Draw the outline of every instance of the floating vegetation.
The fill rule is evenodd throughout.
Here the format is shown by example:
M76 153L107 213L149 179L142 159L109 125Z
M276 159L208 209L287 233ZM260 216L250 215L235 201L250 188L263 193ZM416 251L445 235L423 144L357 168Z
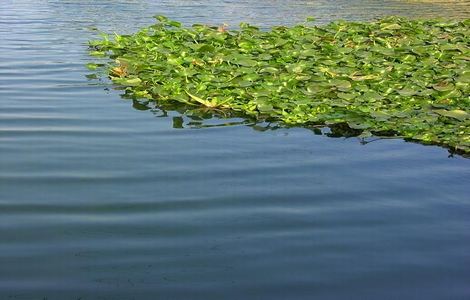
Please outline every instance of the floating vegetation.
M114 83L125 87L126 93L130 97L153 99L160 103L177 103L214 110L229 110L241 113L255 120L273 120L290 126L305 125L345 126L361 132L361 136L394 136L425 143L440 144L461 152L470 153L470 21L414 20L392 17L370 22L354 22L338 21L320 26L311 25L311 20L293 27L277 26L265 31L243 22L238 30L230 30L226 26L214 27L196 24L189 28L162 16L155 16L158 22L132 35L104 35L102 40L90 42L91 54L113 58L106 69ZM88 63L89 69L96 69L97 65Z

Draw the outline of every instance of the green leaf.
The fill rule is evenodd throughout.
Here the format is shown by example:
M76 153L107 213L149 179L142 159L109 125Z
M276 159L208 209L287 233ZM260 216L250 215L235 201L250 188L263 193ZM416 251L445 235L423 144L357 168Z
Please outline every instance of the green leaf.
M205 44L204 44L199 47L198 47L197 51L200 52L204 53L213 52L215 51L215 47L211 45Z
M160 15L156 15L152 17L154 18L158 21L163 23L168 21L169 20L166 16Z
M103 57L107 54L103 51L90 51L89 54L92 56Z
M252 59L247 58L243 57L235 57L230 60L231 64L232 63L247 67L253 67L258 65L258 62Z
M440 82L442 83L435 84L432 86L435 90L443 92L444 91L450 91L454 89L454 85L452 83L444 82Z
M399 24L393 23L383 23L385 24L381 24L380 27L381 30L396 30L401 29L401 26Z
M348 100L348 101L353 99L356 98L356 95L352 93L337 93L337 96L341 99Z
M419 92L415 90L410 88L403 88L403 89L396 91L402 96L410 96L415 95Z
M89 70L96 70L98 67L98 65L94 63L87 63L86 66Z
M372 117L379 121L385 121L391 118L392 117L388 114L384 112L380 111L371 111L371 113L370 113Z
M313 49L305 49L307 50L303 50L300 52L301 56L308 57L316 57L314 56L318 55L317 51Z
M203 121L217 116L246 115L250 122L261 122L268 120L277 126L314 124L331 126L336 131L348 122L350 128L342 129L346 135L351 135L351 128L358 130L367 129L362 138L374 133L402 136L428 143L432 142L470 153L469 105L470 83L468 40L469 21L448 21L416 20L394 17L373 21L337 21L316 26L308 23L291 26L277 26L264 30L243 22L239 29L227 31L227 26L194 25L187 27L164 16L155 16L158 22L130 35L101 35L102 40L89 42L90 54L108 58L104 67L115 84L122 85L126 97L155 99L156 105L164 107L166 111L176 110L194 118L194 126L204 126ZM88 63L87 67L94 71L103 64ZM88 79L102 76L98 73Z
M349 77L354 81L360 81L376 79L378 78L378 76L374 74L371 74L367 75L354 75Z
M468 73L465 73L459 76L456 80L457 83L470 83L470 72L466 72Z
M121 84L127 86L139 86L142 82L143 81L139 78L118 78L114 79L114 81L119 84Z
M346 90L351 88L351 83L347 80L338 79L334 79L330 81L330 84L335 87L339 89L341 89Z
M458 109L452 110L450 111L446 110L441 109L437 110L434 110L432 111L442 116L448 117L456 119L460 121L463 121L470 118L470 114L465 111Z
M363 123L358 123L348 122L348 126L353 129L365 129L370 128L370 125Z
M294 73L299 74L303 72L306 67L307 66L303 63L297 63L295 64L290 64L286 66L286 70L291 73Z

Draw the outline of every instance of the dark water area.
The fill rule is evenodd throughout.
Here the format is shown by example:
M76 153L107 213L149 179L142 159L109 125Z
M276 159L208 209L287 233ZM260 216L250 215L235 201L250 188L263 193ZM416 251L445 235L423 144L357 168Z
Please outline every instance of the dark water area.
M126 100L107 81L89 80L87 41L98 36L95 29L129 33L151 23L153 14L163 14L185 23L237 24L244 21L265 27L299 22L308 16L315 16L320 24L336 19L363 20L389 15L424 17L469 18L470 4L466 1L178 1L1 0L0 5L0 299L83 299L397 299L470 299L470 160L436 146L426 146L397 139L378 140L364 145L358 138L332 137L314 134L304 127L261 131L240 119L209 119L204 124L215 125L233 121L232 126L210 126L196 129L186 125L188 119L173 110L164 115L159 109L138 110L145 108Z

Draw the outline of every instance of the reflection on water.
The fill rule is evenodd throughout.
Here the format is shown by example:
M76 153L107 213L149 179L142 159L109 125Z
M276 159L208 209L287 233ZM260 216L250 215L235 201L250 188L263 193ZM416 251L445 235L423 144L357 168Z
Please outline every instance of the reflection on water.
M294 127L286 125L275 120L265 119L261 116L254 118L239 112L229 110L190 106L176 102L165 102L151 101L144 99L130 99L127 95L123 94L120 96L132 102L132 107L137 110L142 111L149 111L158 118L171 118L172 128L177 129L198 129L235 126L246 126L251 128L256 131L263 132L269 130L277 130L290 128ZM364 145L384 139L400 138L394 131L382 132L380 136L372 136L364 134L363 130L356 129L349 127L347 123L326 126L321 124L309 124L302 127L309 130L314 134L334 138L356 138L357 142ZM461 155L468 158L470 154L460 151L446 148L445 146L435 145L443 147L447 149L449 157L453 157L453 155ZM422 144L420 141L408 140L408 141Z
M158 107L122 99L107 81L87 80L87 41L97 37L96 28L103 31L132 32L152 22L152 15L163 14L188 24L197 22L237 24L244 20L266 27L281 23L296 23L311 15L323 22L338 18L367 19L393 14L422 17L437 16L461 18L470 15L467 1L426 2L406 1L268 1L26 0L1 0L0 10L0 299L91 300L220 299L469 299L470 229L470 161L459 156L448 159L446 149L386 139L363 145L355 138L326 138L325 135L354 136L347 128L284 128L268 121L261 123L225 112L201 111L180 107Z

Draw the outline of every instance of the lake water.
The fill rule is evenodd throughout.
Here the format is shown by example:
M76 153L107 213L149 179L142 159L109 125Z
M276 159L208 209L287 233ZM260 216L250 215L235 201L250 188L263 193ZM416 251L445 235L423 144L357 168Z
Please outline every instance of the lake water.
M0 4L0 299L76 300L81 299L235 299L470 299L470 161L436 146L426 146L399 140L379 140L364 144L358 139L314 134L309 129L295 128L260 131L249 124L192 129L186 117L170 111L167 116L157 109L139 110L140 106L122 98L107 82L87 79L87 40L98 37L94 27L104 31L131 32L151 23L153 14L163 14L185 23L237 24L246 21L265 27L300 22L307 16L315 16L320 24L338 18L363 20L385 15L464 18L470 15L469 1L242 1L2 0ZM242 121L215 119L205 121L213 125ZM182 120L184 129L172 128Z

